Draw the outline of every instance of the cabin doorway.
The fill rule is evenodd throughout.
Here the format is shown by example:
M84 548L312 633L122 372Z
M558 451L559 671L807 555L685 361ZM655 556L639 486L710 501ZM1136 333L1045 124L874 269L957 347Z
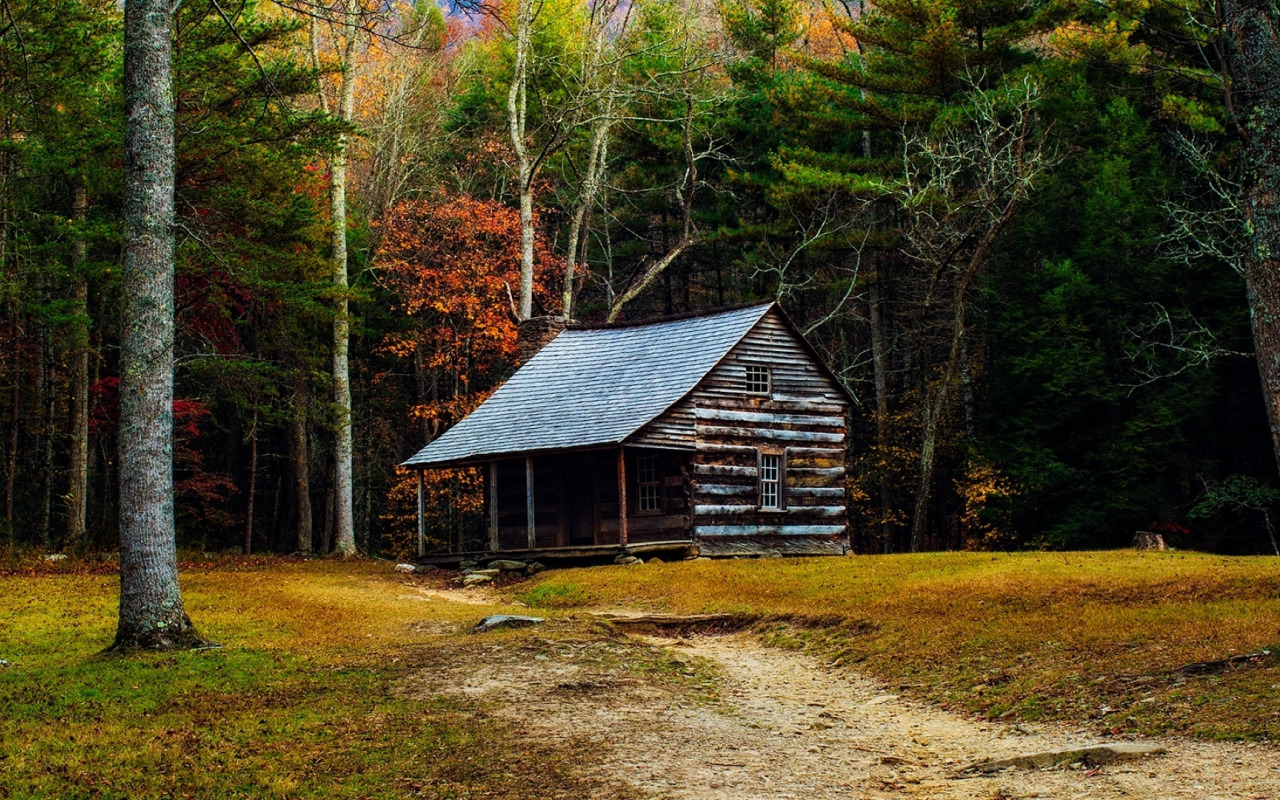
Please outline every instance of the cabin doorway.
M565 463L563 476L565 512L565 532L568 546L589 545L597 544L595 526L595 506L596 502L595 475L592 462L588 460L573 460Z

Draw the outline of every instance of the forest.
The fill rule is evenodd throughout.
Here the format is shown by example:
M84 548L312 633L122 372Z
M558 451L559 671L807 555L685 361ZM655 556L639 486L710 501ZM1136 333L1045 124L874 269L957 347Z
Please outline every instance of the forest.
M172 58L175 129L173 504L179 548L209 551L400 554L412 547L415 484L397 465L476 406L513 372L518 321L543 314L595 322L637 320L775 298L857 399L848 446L850 523L857 552L1128 546L1137 530L1159 531L1174 546L1226 553L1273 553L1280 422L1280 91L1280 11L1257 0L459 0L185 0L173 12ZM86 552L114 549L119 536L122 342L134 316L124 292L125 15L117 0L0 0L0 547ZM477 518L478 475L428 473L428 533L442 542Z

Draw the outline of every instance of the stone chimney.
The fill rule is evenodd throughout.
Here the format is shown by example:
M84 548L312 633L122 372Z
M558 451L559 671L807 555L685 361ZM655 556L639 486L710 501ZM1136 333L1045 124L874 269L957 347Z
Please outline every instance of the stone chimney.
M518 328L517 353L517 368L523 365L562 331L566 328L567 323L565 317L553 316L539 316L520 322Z

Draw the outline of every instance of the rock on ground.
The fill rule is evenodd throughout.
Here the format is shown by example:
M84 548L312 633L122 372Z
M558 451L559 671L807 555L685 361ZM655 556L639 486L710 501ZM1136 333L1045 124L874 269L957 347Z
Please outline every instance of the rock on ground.
M544 622L544 618L519 615L492 615L484 618L473 628L473 632L480 633L506 628L513 628L526 627L540 624Z

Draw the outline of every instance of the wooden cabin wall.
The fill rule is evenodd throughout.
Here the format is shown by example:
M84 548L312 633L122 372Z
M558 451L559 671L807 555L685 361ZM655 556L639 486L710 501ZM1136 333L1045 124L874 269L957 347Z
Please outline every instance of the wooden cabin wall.
M844 476L847 399L821 370L783 322L771 311L699 385L685 402L680 414L692 417L695 448L692 482L695 532L701 551L709 555L732 555L774 550L784 553L843 553L848 542ZM785 454L786 490L783 510L759 509L757 459L761 449ZM754 364L770 367L773 391L768 396L745 393L746 366Z
M772 310L764 316L714 370L687 396L628 440L637 446L693 448L697 438L695 408L706 399L721 400L736 407L759 408L761 398L744 394L745 365L756 364L772 367L774 405L801 411L806 403L839 409L836 413L843 414L848 402L845 394L820 368L776 311Z
M628 489L628 537L630 543L686 540L690 538L690 516L688 488L691 461L689 452L659 450L627 450ZM655 512L639 512L638 458L651 455L658 459L657 465L662 477L662 510Z

